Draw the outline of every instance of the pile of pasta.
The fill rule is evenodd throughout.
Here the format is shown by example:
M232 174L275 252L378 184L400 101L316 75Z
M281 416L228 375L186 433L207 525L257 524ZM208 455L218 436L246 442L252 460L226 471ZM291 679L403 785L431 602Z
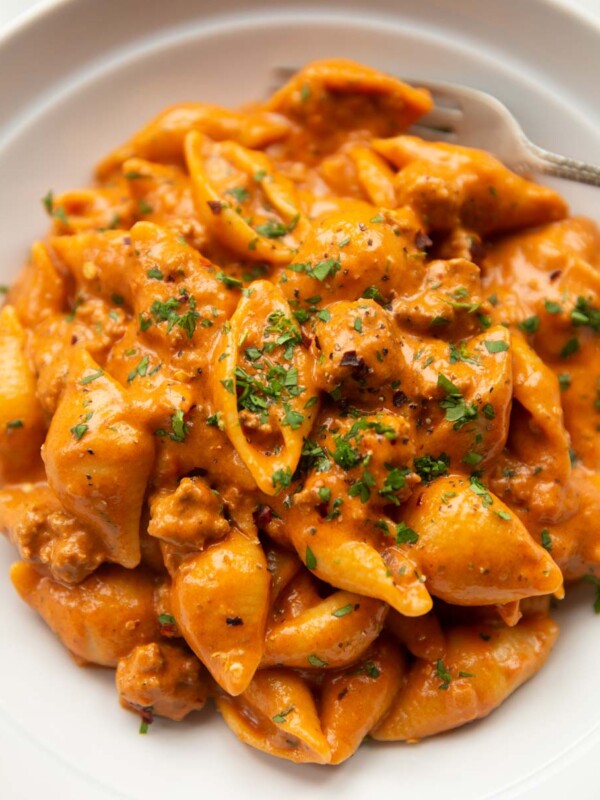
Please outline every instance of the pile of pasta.
M364 739L414 741L485 716L544 664L559 632L549 615L550 599L564 597L564 582L600 574L600 232L590 220L569 217L565 203L553 190L512 173L486 152L419 139L404 132L432 106L428 93L351 61L310 63L267 101L235 111L195 102L171 106L98 165L96 186L43 198L53 226L11 287L0 315L0 462L0 527L20 553L10 575L18 594L42 616L79 663L114 667L121 704L141 715L143 732L156 714L178 721L213 698L225 721L244 743L290 761L337 764L352 755Z

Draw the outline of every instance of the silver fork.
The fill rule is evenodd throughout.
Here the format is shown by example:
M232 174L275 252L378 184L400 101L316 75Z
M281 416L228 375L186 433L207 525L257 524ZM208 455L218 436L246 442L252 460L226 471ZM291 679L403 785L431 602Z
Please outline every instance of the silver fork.
M408 79L407 83L430 90L434 103L434 108L407 131L428 140L441 141L479 148L492 153L511 169L519 174L526 175L533 173L548 175L600 187L600 167L556 154L537 146L527 138L516 119L504 104L490 94L462 85L443 82L430 82ZM289 79L298 70L284 67L276 69L276 74L280 81Z

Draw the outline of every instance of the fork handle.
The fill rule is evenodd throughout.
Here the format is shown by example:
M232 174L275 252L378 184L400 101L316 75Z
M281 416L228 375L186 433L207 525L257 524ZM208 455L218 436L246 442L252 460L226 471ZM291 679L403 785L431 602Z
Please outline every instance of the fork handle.
M600 167L556 154L539 147L529 140L524 138L524 144L528 153L528 167L536 172L586 184L600 187Z

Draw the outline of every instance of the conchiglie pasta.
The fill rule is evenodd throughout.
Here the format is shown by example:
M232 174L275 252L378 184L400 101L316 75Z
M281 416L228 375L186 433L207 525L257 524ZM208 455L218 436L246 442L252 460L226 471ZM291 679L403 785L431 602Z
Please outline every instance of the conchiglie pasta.
M550 615L574 580L600 581L600 232L592 221L570 216L556 191L512 172L489 153L411 136L407 129L433 106L428 92L350 60L336 59L308 63L270 98L236 110L194 101L169 106L100 161L94 185L45 195L49 234L35 244L0 313L0 529L22 559L10 570L14 587L79 661L114 668L120 705L141 717L141 734L156 715L191 725L210 697L242 743L295 764L339 765L354 755L364 740L415 741L486 716L544 665L558 634ZM404 755L398 750L399 787Z

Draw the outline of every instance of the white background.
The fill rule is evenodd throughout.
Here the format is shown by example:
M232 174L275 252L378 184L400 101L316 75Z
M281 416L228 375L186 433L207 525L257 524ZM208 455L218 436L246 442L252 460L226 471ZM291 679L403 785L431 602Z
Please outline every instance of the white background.
M19 16L36 8L53 4L51 0L0 0L0 34L4 27L15 20ZM552 0L571 7L579 7L583 10L596 14L600 17L600 0ZM126 2L126 0L121 0L121 2Z

